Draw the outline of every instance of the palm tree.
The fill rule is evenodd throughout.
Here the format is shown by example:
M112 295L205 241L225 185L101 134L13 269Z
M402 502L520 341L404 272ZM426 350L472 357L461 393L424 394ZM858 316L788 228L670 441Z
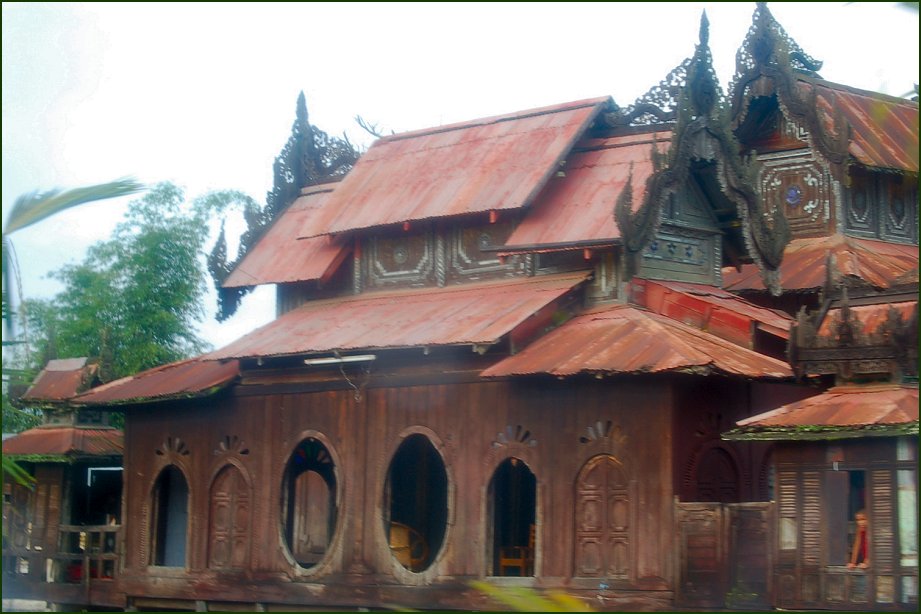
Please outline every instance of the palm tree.
M16 231L48 218L57 213L81 204L133 194L143 189L143 185L132 178L124 178L112 182L67 190L54 189L43 192L36 191L19 197L14 203L2 232L2 314L5 330L13 336L14 307L13 298L21 296L21 288L14 248L9 235ZM20 484L29 485L33 480L30 475L10 458L2 456L2 472L9 475ZM8 340L5 334L2 342L4 346L17 343L14 339ZM10 291L14 279L16 284L16 294Z

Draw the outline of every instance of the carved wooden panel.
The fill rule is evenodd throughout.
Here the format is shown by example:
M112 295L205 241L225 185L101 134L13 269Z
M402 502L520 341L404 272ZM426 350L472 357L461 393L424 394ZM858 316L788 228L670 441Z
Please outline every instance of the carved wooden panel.
M879 175L881 198L884 204L879 236L884 239L906 242L917 240L917 205L918 201L917 180L913 180L907 177L885 174Z
M642 252L639 270L641 276L651 279L677 280L718 285L720 281L721 256L721 243L714 234L692 229L663 224L652 241L648 243Z
M483 226L464 227L455 229L449 233L447 262L448 266L446 279L448 283L491 278L524 273L523 256L513 256L506 258L504 262L499 259L496 252L487 250L503 245L513 230L512 223L497 223Z
M208 541L209 567L216 569L243 569L248 558L249 548L249 521L251 514L251 499L248 486L240 470L231 464L221 470L212 487L211 498L209 537Z
M789 223L793 237L826 234L830 230L837 201L837 186L826 164L816 158L810 150L765 154L758 157L762 167L759 184L764 205L768 213L780 207Z
M576 483L576 537L575 572L578 577L602 577L625 580L630 578L631 562L629 554L631 505L628 482L620 462L610 455L601 455L590 460L581 471Z
M366 287L409 286L426 286L435 285L435 272L436 249L434 237L431 232L416 232L372 237L367 243L367 250L365 256Z
M898 175L883 173L853 173L851 179L851 185L845 202L844 229L848 234L899 242L913 242L917 236L917 186L916 182Z

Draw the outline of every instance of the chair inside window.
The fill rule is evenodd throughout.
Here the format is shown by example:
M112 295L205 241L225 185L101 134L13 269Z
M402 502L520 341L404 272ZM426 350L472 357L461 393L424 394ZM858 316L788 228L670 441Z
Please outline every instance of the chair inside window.
M529 530L528 546L510 546L500 547L499 552L499 576L513 575L507 572L513 569L517 569L517 576L529 576L533 575L533 568L535 544L535 525L531 524Z
M416 572L423 569L429 554L428 546L423 536L415 529L399 522L391 522L389 539L391 551L398 562L411 571Z

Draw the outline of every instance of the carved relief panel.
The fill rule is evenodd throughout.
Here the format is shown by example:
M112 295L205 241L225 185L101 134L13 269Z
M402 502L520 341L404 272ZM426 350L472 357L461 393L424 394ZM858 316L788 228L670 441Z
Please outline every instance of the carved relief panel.
M759 155L759 160L762 164L762 171L759 178L759 185L765 208L768 213L780 207L784 213L794 237L825 235L833 229L834 213L838 200L839 187L826 164L815 156L811 150L790 151Z
M482 225L374 236L364 242L355 291L388 287L439 287L448 284L525 274L527 270L527 256L511 256L504 260L499 258L494 248L502 245L513 229L511 222Z

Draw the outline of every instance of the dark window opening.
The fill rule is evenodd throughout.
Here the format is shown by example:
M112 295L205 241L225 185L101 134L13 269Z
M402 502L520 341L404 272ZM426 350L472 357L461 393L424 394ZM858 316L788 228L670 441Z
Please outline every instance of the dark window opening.
M181 471L173 465L162 470L154 488L152 525L153 531L152 564L159 566L184 567L186 563L186 553L189 492L187 482Z
M825 482L825 498L828 508L825 513L827 520L827 565L842 566L848 564L852 557L857 531L856 517L858 512L866 512L866 472L862 470L842 470L827 470Z
M121 467L97 467L75 464L72 469L71 478L71 499L69 524L94 526L120 523L120 512L123 472Z
M324 445L316 438L306 438L293 452L286 469L282 504L284 533L287 547L298 564L309 569L323 559L334 534L338 513L336 503L337 483L332 458Z
M492 545L493 574L499 576L530 576L534 574L533 566L535 551L535 542L536 478L524 462L516 458L506 459L496 470L489 484L489 498L492 510Z
M447 476L444 464L439 454L425 436L416 434L408 437L399 447L390 465L385 490L384 510L388 513L384 520L392 554L404 567L414 572L423 571L429 567L440 549L445 535L447 516Z

